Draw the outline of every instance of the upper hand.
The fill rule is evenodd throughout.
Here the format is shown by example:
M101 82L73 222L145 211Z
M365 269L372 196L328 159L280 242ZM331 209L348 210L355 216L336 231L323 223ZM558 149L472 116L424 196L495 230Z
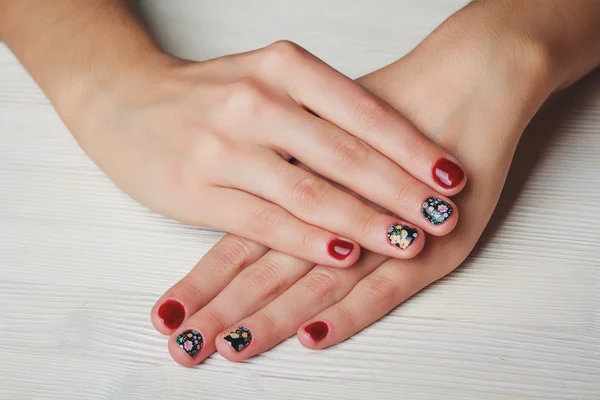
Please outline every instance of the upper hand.
M458 216L456 206L444 195L453 195L463 188L466 180L455 158L424 136L395 110L363 88L299 47L288 42L278 42L260 50L197 63L179 62L152 73L141 73L139 81L127 82L107 93L90 95L81 115L69 123L79 143L113 181L127 193L154 211L189 224L212 227L253 240L276 250L320 264L339 267L352 265L359 257L359 246L390 257L411 258L424 246L424 231L434 235L444 235L454 228ZM296 158L321 175L353 191L401 218L380 212L322 179L289 163L290 158ZM443 213L422 206L429 198L446 202ZM388 229L395 224L408 228L395 231L390 244Z

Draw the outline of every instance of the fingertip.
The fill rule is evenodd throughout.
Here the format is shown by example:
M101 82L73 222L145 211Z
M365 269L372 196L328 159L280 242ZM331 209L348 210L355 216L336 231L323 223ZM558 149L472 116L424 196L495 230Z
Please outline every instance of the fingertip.
M465 186L467 178L465 171L461 164L456 160L451 157L442 157L436 161L432 169L432 177L434 181L444 194L449 195L454 195L460 192Z
M298 341L306 348L314 350L319 350L327 346L325 339L329 336L331 329L330 325L326 321L318 320L306 324L300 327L297 332Z
M182 302L175 298L171 297L163 297L155 303L151 311L151 321L155 329L163 335L169 335L183 323L187 315L186 308Z
M358 243L348 239L335 237L331 239L327 244L327 248L328 260L319 263L323 265L341 268L346 268L351 266L357 262L360 257L361 249Z
M413 226L403 221L397 221L390 225L386 234L387 243L390 250L386 253L394 258L403 259L409 259L414 257L422 251L425 243L425 235L422 229Z
M427 232L434 236L444 236L451 232L456 226L458 222L458 209L455 203L449 199L444 197L431 197L424 201L421 210L422 215L427 221Z
M192 367L200 363L209 355L207 350L205 344L202 334L198 331L194 329L187 329L175 334L171 335L168 342L168 350L172 358L181 365L187 367Z
M256 346L251 329L243 325L220 333L215 339L215 345L217 352L230 361L237 362L242 361L252 356L252 349Z

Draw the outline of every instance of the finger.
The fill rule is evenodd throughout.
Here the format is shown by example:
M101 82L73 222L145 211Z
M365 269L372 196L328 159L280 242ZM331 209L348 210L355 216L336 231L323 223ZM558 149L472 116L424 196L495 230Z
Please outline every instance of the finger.
M359 282L349 294L341 301L312 318L298 329L298 340L306 347L313 349L321 349L338 343L345 340L381 318L401 303L430 283L423 272L422 266L396 260L389 260Z
M283 137L273 132L271 145L280 148L325 177L353 191L368 200L388 210L414 225L433 235L440 236L448 234L456 225L458 218L458 213L454 203L409 174L393 162L357 138L347 133L330 123L303 111L287 109L281 111L276 124L290 134ZM436 209L429 211L430 202L443 209L441 213Z
M360 254L360 248L356 243L315 226L310 225L300 220L279 206L242 191L230 188L214 187L209 189L204 193L203 200L198 209L202 211L202 223L248 239L256 241L267 247L314 263L337 267L347 267L355 263Z
M253 263L265 254L268 250L265 246L234 235L226 235L210 249L187 275L163 294L153 307L151 313L151 320L155 328L162 334L169 335L183 323L187 316L193 315L201 308L207 304L229 284L245 267Z
M368 274L384 261L387 257L368 252L365 252L359 261L351 268L345 270L318 266L297 282L280 296L265 307L234 325L217 336L216 345L220 354L231 361L239 361L261 353L274 346L292 335L301 324L311 317L342 299L360 279ZM239 340L239 332L246 332L252 337L252 341L247 343Z
M295 216L304 221L358 242L361 246L377 253L399 258L413 258L423 249L425 238L421 230L394 217L384 214L365 204L354 196L335 187L323 179L314 175L283 160L269 149L257 147L237 153L235 162L245 166L234 173L227 173L228 185L257 195L273 203L280 205ZM397 227L396 237L390 235L390 227Z
M265 58L279 60L273 68L262 71L263 74L269 74L271 80L278 77L281 84L288 88L288 93L295 101L311 110L320 117L336 125L360 139L395 162L418 180L445 195L453 195L461 191L467 181L464 170L458 161L450 153L431 141L406 119L390 106L350 79L298 46L288 42L280 42L271 47ZM285 68L294 64L294 68Z
M274 251L269 251L255 263L245 269L217 296L210 303L188 318L177 332L170 337L169 344L169 350L173 358L179 363L185 366L191 366L199 363L215 351L215 339L220 332L230 325L259 309L273 300L313 268L315 264ZM249 344L253 340L250 332L239 332L236 342ZM192 333L192 339L202 338L200 350L195 342L189 342L188 333Z

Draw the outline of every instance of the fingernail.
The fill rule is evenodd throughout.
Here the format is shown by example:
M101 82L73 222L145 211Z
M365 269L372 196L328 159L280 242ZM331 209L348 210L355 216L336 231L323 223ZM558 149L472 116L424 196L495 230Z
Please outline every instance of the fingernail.
M245 327L241 326L235 330L230 332L223 335L223 339L228 342L231 347L237 352L240 352L250 344L252 340L252 335L249 329Z
M354 244L350 242L344 240L338 239L334 239L329 243L328 247L328 251L330 255L334 258L339 260L343 260L347 258L353 250Z
M323 321L316 321L304 327L304 331L310 336L313 341L318 342L324 339L328 335L329 331L329 327L327 323Z
M177 337L176 341L179 347L183 349L189 356L193 358L201 349L203 344L203 340L201 335L199 331L193 330L188 330L183 332Z
M178 301L173 299L169 299L160 306L157 313L162 322L167 328L172 329L176 329L184 321L185 317L185 309L183 305Z
M398 224L394 224L389 227L387 233L387 238L390 244L401 249L407 249L417 237L419 232L416 229L406 225Z
M442 158L436 162L433 168L433 177L436 182L441 186L448 189L452 189L460 184L464 178L464 171L456 164L448 159Z
M432 197L428 199L423 203L422 210L423 215L434 225L439 225L445 222L453 213L453 209L451 205L447 202L441 199Z

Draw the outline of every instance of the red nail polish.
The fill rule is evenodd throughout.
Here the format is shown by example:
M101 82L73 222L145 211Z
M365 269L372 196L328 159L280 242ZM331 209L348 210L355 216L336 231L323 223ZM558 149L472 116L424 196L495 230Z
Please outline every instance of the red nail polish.
M460 184L464 178L464 171L457 165L453 162L447 159L443 158L437 161L433 169L433 177L436 182L441 186L448 189L452 189Z
M323 321L316 321L304 327L304 331L310 336L313 341L318 342L325 338L329 332L329 328L327 323Z
M170 329L176 329L184 321L185 317L185 310L182 304L178 300L169 299L159 307L158 316L166 327Z
M339 260L343 260L347 258L352 251L355 244L339 239L335 239L330 242L328 246L328 251L330 255L334 258Z

